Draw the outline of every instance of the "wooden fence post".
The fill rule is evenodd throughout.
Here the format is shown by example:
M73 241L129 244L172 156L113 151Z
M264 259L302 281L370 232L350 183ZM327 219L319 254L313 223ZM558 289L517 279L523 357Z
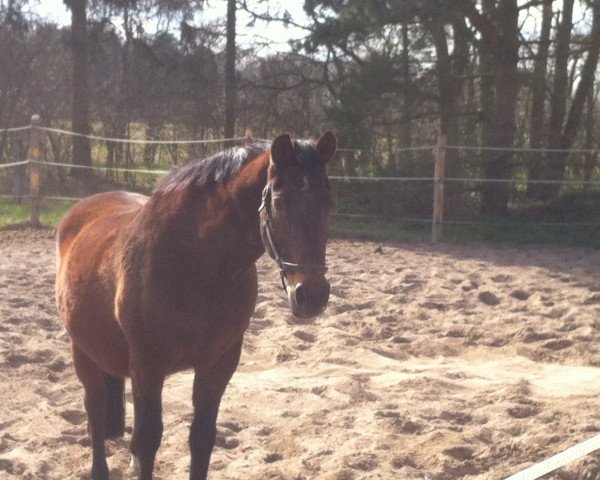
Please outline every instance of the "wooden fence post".
M30 144L29 154L30 184L30 194L31 210L30 221L32 226L36 228L41 227L40 218L40 167L38 163L41 157L42 132L39 127L40 125L40 116L36 114L32 116L31 121Z
M444 175L447 140L447 135L443 134L438 139L435 156L434 181L433 215L432 218L432 242L437 242L441 239L444 202Z

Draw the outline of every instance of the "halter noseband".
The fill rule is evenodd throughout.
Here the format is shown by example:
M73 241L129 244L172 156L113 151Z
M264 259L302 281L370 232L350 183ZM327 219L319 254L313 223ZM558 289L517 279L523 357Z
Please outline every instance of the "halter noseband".
M271 257L278 265L280 269L280 274L284 290L287 290L285 274L288 272L313 273L326 273L328 269L327 265L311 264L298 264L284 261L281 257L272 237L269 226L270 214L269 210L267 206L270 202L272 182L268 182L263 190L261 204L258 210L259 214L264 212L264 216L260 220L260 227L264 236L269 244L265 246L268 253Z

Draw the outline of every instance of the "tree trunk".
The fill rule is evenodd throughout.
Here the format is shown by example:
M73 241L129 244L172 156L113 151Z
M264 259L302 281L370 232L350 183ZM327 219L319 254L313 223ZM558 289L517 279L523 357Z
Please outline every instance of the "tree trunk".
M578 132L582 117L582 114L586 100L593 89L594 80L600 54L600 0L595 0L593 7L593 21L592 30L590 36L590 44L586 59L581 70L578 84L570 107L565 125L562 134L560 147L567 150L572 148ZM568 154L562 155L559 174L559 179L563 178L567 160ZM558 191L554 192L557 196Z
M564 0L562 14L556 37L556 51L554 83L552 93L547 147L551 149L557 149L561 148L563 125L565 119L567 99L569 95L568 86L568 64L571 36L574 0ZM561 153L550 152L546 155L545 170L545 177L550 180L558 180L560 176ZM553 184L540 184L536 192L535 198L545 201L558 196L558 189Z
M540 148L543 144L544 134L545 106L546 93L547 85L546 78L553 12L552 2L544 3L542 15L542 22L538 49L534 63L534 69L531 83L532 95L532 101L530 121L530 140L529 144L530 148ZM530 163L528 171L528 178L535 180L542 178L543 168L542 162L543 156L537 153L531 153L528 159ZM539 184L528 184L528 196L535 197Z
M411 83L410 50L409 27L407 23L403 23L401 28L402 38L402 74L407 85ZM408 148L412 146L412 125L410 121L405 121L401 129L400 136L403 148ZM406 89L404 96L404 108L403 117L408 120L413 117L414 107L414 95ZM409 168L413 167L413 153L408 150L401 153L401 158L405 166Z
M588 94L587 109L586 108L585 143L584 148L591 150L594 148L596 136L595 133L595 119L594 110L596 97L593 87ZM593 172L596 167L598 159L598 152L587 152L584 157L584 162L582 168L582 179L585 181L590 181L592 177ZM584 191L589 191L591 186L586 184L584 187Z
M494 92L493 109L487 145L501 149L513 147L516 126L515 119L518 89L519 85L518 68L519 33L517 0L500 0L497 7L492 10L493 1L484 1L484 10L481 14L472 1L462 0L460 4L470 22L481 34L484 50L490 61ZM507 183L486 182L482 188L482 199L481 208L483 213L496 217L506 215L508 209L509 187ZM492 149L485 163L484 172L485 179L510 179L512 172L512 152Z
M224 134L225 138L233 138L235 130L235 116L236 94L236 72L235 68L236 60L236 0L228 0L227 7L226 57L225 72L225 123Z
M72 83L73 92L72 101L72 125L74 132L88 136L90 132L89 111L88 61L88 43L86 6L88 0L71 0L68 4L71 10L71 37L73 58ZM73 140L72 162L74 165L91 166L91 151L89 139L83 137L75 136ZM84 169L74 169L74 175L84 178L90 178L90 170Z
M431 32L436 54L436 74L437 78L440 114L440 134L447 136L448 144L457 145L458 128L456 110L456 106L460 92L460 82L453 73L453 59L449 52L447 33L444 24L440 21L434 20L429 27ZM457 170L460 166L456 159L458 151L450 149L446 151L446 162L447 166L446 175L452 177L458 177L462 174ZM453 42L455 53L458 48L456 34ZM448 186L454 192L458 186L457 182Z

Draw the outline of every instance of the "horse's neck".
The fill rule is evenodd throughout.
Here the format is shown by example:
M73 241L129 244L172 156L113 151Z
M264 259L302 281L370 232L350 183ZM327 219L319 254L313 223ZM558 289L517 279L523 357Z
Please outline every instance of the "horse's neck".
M161 200L157 201L146 216L146 228L156 232L154 245L159 251L170 250L184 263L183 268L207 273L213 269L213 274L234 275L242 269L250 267L264 251L260 237L258 208L260 204L262 191L266 182L269 158L268 153L259 155L254 159L249 161L233 178L209 191L194 190L195 186L172 202L165 200L166 207Z
M267 181L267 171L269 163L269 152L263 152L251 161L232 179L224 187L228 201L230 200L233 207L230 218L230 228L237 230L235 234L238 241L235 249L243 249L248 246L247 254L255 261L264 251L260 235L259 216L258 210L262 200L262 193ZM246 239L246 245L241 242Z

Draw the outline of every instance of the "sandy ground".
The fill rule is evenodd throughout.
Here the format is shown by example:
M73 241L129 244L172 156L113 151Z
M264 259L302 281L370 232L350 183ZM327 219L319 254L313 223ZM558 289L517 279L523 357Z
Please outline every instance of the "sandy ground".
M583 249L402 244L379 244L336 240L330 246L332 294L328 311L311 326L291 325L275 266L266 257L259 261L260 291L256 312L247 333L241 363L222 401L217 442L211 465L210 479L350 480L355 479L500 479L600 431L600 251ZM52 231L0 231L0 479L86 479L91 455L80 386L72 369L67 338L56 318L53 293L55 264ZM164 394L164 436L157 460L157 476L163 480L188 478L187 430L191 419L191 373L185 372L168 378ZM589 456L545 478L592 480L600 477L600 456ZM124 439L108 443L111 479L127 478L129 432ZM131 397L128 392L128 426L131 422Z

